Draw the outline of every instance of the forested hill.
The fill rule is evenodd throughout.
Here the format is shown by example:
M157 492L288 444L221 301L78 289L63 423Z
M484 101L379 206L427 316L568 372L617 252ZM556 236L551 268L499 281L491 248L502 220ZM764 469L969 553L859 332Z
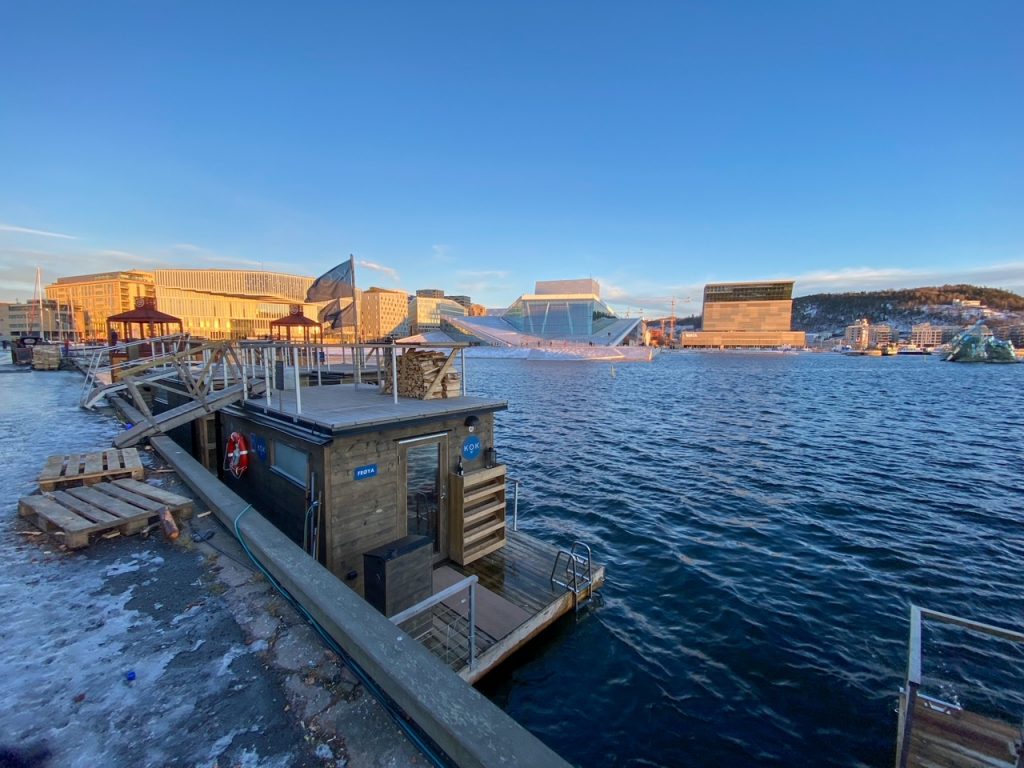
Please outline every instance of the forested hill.
M955 300L980 300L984 306L998 310L1019 312L1024 311L1024 297L1006 290L960 284L909 289L830 294L815 294L794 299L793 312L793 329L812 331L849 325L862 318L875 322L889 321L918 322L946 315L940 308L952 306Z

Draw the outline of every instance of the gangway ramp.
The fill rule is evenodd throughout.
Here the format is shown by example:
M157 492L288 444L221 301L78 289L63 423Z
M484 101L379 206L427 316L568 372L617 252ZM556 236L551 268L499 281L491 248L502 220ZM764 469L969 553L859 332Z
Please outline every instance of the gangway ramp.
M144 438L163 433L245 399L247 393L253 395L260 394L263 390L263 382L252 382L247 388L243 383L234 384L226 388L215 391L212 395L200 400L192 400L182 405L154 415L146 408L139 409L146 418L115 437L113 441L115 447L122 448L136 445Z

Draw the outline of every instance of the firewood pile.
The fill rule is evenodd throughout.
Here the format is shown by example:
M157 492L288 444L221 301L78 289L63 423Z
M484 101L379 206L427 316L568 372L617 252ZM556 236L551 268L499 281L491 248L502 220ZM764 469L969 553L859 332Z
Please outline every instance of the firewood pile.
M399 396L420 399L432 399L454 397L462 393L459 373L451 369L444 375L442 381L428 397L428 393L440 374L448 359L448 354L425 350L408 350L398 357L398 384ZM384 385L384 392L391 394L393 378L390 359L386 358Z

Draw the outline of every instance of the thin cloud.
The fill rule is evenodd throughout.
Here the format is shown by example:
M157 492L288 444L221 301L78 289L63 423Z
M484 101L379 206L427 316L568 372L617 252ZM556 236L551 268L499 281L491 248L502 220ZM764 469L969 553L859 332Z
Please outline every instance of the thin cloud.
M61 233L35 229L0 223L0 231L54 238L73 240L79 239L77 237Z
M362 260L358 260L357 265L364 268L384 274L394 282L399 282L399 272L393 268L382 265L373 262Z
M507 279L510 274L508 271L502 270L487 270L479 271L459 270L455 273L461 277L476 278L488 278Z
M451 253L451 246L444 244L435 244L431 246L434 261L444 262L448 263L454 261L455 257Z

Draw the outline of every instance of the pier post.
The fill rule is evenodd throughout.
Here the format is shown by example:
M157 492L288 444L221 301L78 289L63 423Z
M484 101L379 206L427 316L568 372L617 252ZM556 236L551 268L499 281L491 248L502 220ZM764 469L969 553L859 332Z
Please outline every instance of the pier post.
M293 351L294 373L294 379L296 398L296 413L301 416L301 393L300 389L301 381L299 366L299 350L296 346Z

